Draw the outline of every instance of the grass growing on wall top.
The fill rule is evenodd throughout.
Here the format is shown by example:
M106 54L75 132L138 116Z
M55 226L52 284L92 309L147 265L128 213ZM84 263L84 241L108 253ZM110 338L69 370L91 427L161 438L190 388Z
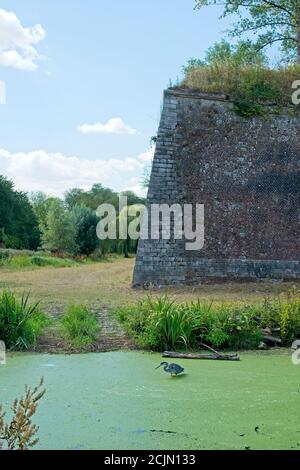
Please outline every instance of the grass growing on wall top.
M249 65L236 65L229 61L219 63L189 66L185 68L185 77L180 86L206 92L216 92L223 93L235 100L235 112L245 117L250 117L254 115L262 115L266 113L266 109L265 105L273 105L273 111L280 111L281 107L292 105L292 83L300 78L300 65L292 65L285 68L276 69L272 69L259 64Z

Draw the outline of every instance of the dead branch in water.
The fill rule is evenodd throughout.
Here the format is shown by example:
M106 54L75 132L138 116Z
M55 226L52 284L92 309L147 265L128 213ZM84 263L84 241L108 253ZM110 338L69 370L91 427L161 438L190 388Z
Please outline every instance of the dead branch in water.
M218 353L210 354L186 353L178 352L172 352L166 351L161 355L165 358L171 358L192 359L214 360L240 361L240 356L237 354L229 355L231 354L222 354Z

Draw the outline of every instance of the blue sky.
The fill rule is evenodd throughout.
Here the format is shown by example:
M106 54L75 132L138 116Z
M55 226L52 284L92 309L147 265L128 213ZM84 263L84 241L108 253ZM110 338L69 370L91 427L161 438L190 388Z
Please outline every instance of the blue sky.
M51 0L0 0L0 12L13 12L20 24L4 15L5 27L0 35L0 79L6 82L6 106L0 106L0 172L15 180L17 187L24 190L41 190L54 194L61 194L70 187L79 186L87 188L98 181L117 190L132 188L138 191L144 167L147 163L150 137L157 132L163 89L167 87L170 79L174 81L181 76L182 65L191 57L202 57L206 49L222 37L230 20L219 20L220 7L210 7L194 12L194 0ZM96 123L103 124L98 133L81 133L77 127L84 124L92 126ZM31 43L24 46L20 39L20 25L26 38L30 33ZM110 126L105 125L112 118L121 118L121 129L112 122ZM18 52L26 61L20 65L12 50ZM5 55L9 48L10 56Z

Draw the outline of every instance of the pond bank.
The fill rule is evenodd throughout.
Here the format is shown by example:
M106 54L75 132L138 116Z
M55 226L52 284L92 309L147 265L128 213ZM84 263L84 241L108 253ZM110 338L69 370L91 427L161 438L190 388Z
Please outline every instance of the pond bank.
M32 348L33 352L57 354L69 354L83 352L106 352L122 350L134 350L138 348L134 340L127 335L123 327L115 318L112 312L108 308L99 310L95 308L90 309L95 315L101 330L96 339L91 345L86 346L79 350L72 343L62 336L57 320L62 315L64 310L56 307L55 309L47 312L52 319L52 323L38 339L36 345Z

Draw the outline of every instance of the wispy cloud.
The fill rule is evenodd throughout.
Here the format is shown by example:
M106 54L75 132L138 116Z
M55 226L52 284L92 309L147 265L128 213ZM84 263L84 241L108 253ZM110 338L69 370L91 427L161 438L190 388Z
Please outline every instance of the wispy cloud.
M4 149L0 149L0 173L13 180L17 188L24 191L43 191L49 194L60 196L67 190L73 187L79 187L85 189L89 189L94 183L100 183L118 190L129 189L133 189L141 195L143 191L139 183L141 181L145 166L145 154L150 154L151 150L133 158L119 159L93 160L81 159L75 156L71 157L58 153L49 153L44 150L39 150L27 153L22 152L16 153L12 153Z
M35 46L45 38L46 32L40 24L27 28L22 25L15 13L0 9L0 66L11 67L22 70L33 71L37 69L37 61L41 58Z
M151 146L148 150L142 153L138 156L139 161L140 161L145 164L149 164L148 165L152 162L154 155L155 147L153 146Z
M137 130L131 127L124 122L122 118L116 117L118 118L112 118L108 120L105 124L98 122L94 124L83 124L76 127L78 131L84 134L126 134L133 135L137 133Z
M125 187L124 186L123 191L131 191L133 192L140 197L145 197L147 193L147 188L146 188L142 185L142 181L141 177L133 177L129 180L129 184Z

